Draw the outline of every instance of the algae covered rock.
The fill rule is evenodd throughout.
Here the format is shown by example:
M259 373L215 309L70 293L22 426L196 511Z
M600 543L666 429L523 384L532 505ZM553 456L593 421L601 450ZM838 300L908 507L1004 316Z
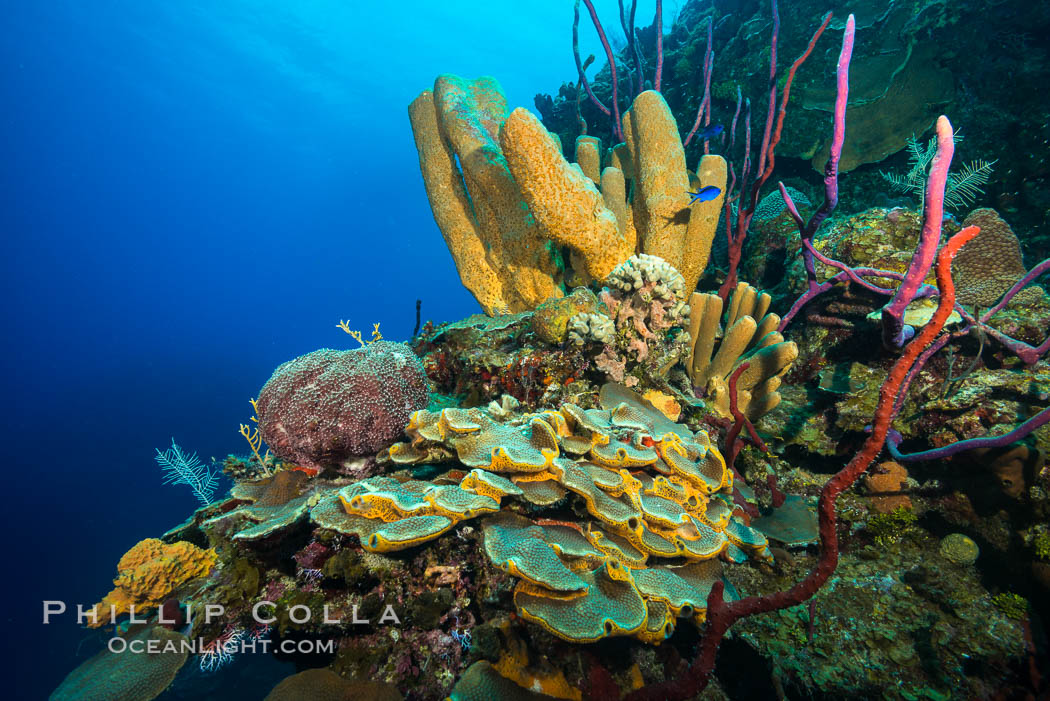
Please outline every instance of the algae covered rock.
M595 294L589 290L581 287L576 289L566 297L551 299L538 306L534 311L531 322L531 327L534 333L545 342L552 344L559 344L567 340L569 321L575 316L583 314L597 314L600 310L601 306Z

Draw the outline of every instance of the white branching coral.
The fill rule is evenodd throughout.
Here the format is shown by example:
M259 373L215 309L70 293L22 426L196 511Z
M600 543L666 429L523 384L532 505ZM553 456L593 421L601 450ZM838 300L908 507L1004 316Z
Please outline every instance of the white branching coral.
M580 346L590 343L610 344L615 340L615 325L611 319L601 314L583 313L573 316L568 323L568 340L575 345Z
M605 281L607 286L599 296L610 312L615 328L614 343L607 344L605 351L597 360L597 366L606 372L609 378L633 386L645 377L650 383L666 383L668 371L689 352L690 338L686 330L689 307L683 298L685 286L683 276L664 260L653 255L637 254L616 267Z

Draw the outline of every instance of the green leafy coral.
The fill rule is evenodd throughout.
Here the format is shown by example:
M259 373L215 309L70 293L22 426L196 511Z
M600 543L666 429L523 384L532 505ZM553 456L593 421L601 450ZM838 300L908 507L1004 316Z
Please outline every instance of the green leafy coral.
M899 542L917 522L917 517L914 512L903 507L899 507L893 511L885 514L879 514L872 516L865 529L873 536L876 543L883 546L889 545Z
M1018 594L1007 592L1002 592L992 597L992 603L1009 618L1017 620L1023 620L1028 614L1028 603L1026 599Z

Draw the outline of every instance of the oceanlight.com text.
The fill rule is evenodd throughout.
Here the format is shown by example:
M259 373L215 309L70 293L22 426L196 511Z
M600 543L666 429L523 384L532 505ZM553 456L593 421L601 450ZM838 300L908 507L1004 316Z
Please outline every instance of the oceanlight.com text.
M274 651L286 654L336 654L336 640L283 640L277 643L265 638L231 640L221 646L221 652L230 655L249 652L267 654ZM207 643L202 639L190 640L186 639L180 640L135 639L129 640L119 637L113 637L108 641L107 646L110 652L117 654L127 653L136 654L186 653L193 654L216 653L214 646Z

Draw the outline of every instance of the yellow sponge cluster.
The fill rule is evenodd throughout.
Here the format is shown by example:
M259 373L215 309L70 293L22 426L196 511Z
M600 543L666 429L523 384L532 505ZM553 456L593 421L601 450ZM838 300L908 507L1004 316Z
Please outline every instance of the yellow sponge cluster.
M730 417L729 379L741 364L749 364L737 380L737 408L753 422L775 408L782 399L778 391L781 384L781 377L789 371L798 355L798 346L793 342L787 342L777 330L781 317L767 312L772 298L746 283L739 283L731 295L723 327L723 303L717 295L695 293L691 296L689 329L694 345L686 365L693 387L703 388L706 404L723 417Z
M559 268L543 234L523 203L498 143L498 129L507 116L506 102L497 82L489 77L471 81L445 74L436 80L433 91L424 91L409 107L424 182L435 218L445 238L463 282L489 315L528 310L552 296L561 296Z
M707 262L723 202L727 171L722 157L705 155L696 174L689 172L676 122L660 93L643 91L622 119L626 141L603 154L599 139L581 136L575 145L576 163L566 161L559 140L531 113L521 107L510 112L497 81L487 77L471 80L443 74L411 103L409 112L424 181L434 216L454 259L462 281L489 315L531 310L549 298L562 296L566 279L559 253L567 253L575 285L603 279L619 264L639 251L663 258L685 275L687 293L693 290ZM723 193L710 200L690 203L689 189L716 186Z

